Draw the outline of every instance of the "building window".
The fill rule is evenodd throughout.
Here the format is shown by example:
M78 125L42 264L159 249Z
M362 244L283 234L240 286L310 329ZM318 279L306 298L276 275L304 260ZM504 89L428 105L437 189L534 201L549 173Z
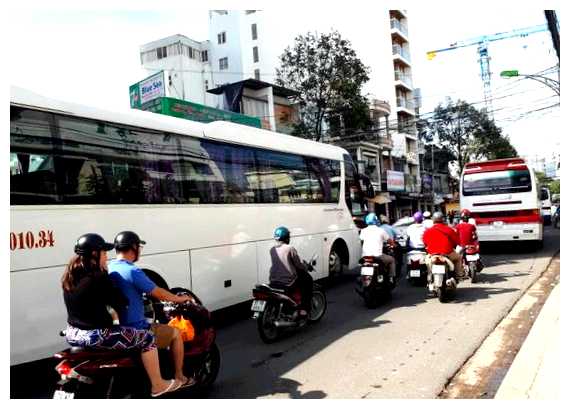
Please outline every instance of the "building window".
M201 52L201 58L202 62L207 62L208 60L208 51L206 50L202 51Z
M219 68L220 70L224 70L228 69L228 58L226 57L219 59Z
M206 80L204 82L204 86L206 92L209 88L209 84L208 80Z
M252 40L257 40L257 24L252 24L251 26Z
M159 47L157 50L157 59L167 58L167 47Z
M253 48L253 62L259 62L259 56L258 47L256 46L254 47Z
M223 32L218 34L218 44L222 44L226 43L226 32Z
M260 80L260 71L259 69L255 69L254 72L254 76L256 80Z

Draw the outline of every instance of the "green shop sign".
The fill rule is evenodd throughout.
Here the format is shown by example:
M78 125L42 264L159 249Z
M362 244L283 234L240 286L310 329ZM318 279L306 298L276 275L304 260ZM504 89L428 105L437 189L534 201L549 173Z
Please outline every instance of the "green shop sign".
M218 109L186 101L168 97L162 97L153 100L141 106L139 109L194 121L207 123L219 120L237 123L254 127L261 128L261 120L258 118Z

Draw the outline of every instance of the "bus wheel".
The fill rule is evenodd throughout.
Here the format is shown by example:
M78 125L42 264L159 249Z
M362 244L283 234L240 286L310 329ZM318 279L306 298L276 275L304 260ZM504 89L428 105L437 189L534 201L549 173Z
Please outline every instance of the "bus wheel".
M339 252L338 247L336 247L331 250L329 257L329 277L332 277L341 275L343 271L343 266L342 259Z

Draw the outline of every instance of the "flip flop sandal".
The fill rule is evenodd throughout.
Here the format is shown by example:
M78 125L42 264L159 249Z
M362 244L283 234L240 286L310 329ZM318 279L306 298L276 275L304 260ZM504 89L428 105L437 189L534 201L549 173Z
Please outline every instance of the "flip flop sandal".
M181 389L195 385L197 382L194 378L188 377L187 376L187 381L181 385L179 389Z
M157 397L162 395L166 393L172 392L178 390L181 386L181 385L176 379L172 379L169 384L167 388L166 387L163 391L153 394L151 392L151 397Z

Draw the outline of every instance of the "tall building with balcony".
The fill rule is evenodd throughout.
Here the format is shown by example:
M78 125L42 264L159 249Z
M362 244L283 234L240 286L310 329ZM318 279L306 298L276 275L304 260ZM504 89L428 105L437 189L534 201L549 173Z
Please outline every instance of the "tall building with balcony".
M389 10L391 45L392 43L393 86L395 97L395 114L393 120L394 138L399 146L393 151L394 171L404 172L404 191L399 191L395 193L397 210L396 217L408 216L421 207L422 194L421 189L417 131L415 122L417 117L417 101L412 76L412 63L408 33L408 18L406 10Z

